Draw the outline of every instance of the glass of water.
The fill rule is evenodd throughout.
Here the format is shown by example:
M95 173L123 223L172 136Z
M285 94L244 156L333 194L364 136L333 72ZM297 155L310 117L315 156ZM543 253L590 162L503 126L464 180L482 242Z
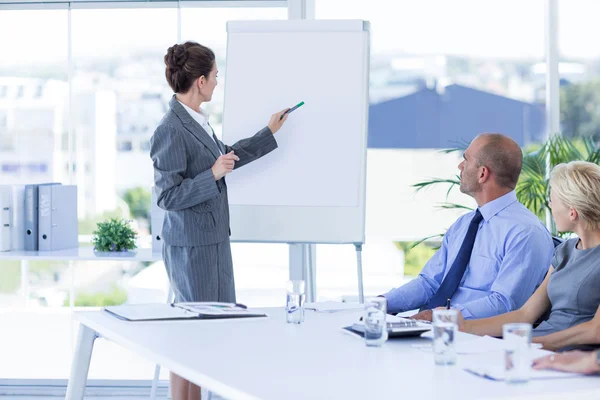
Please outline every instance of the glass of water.
M365 329L365 341L367 346L371 346L378 347L384 344L388 337L386 322L387 304L387 299L380 297L366 299L364 306L364 315L363 317Z
M432 318L434 335L433 342L434 360L437 365L454 365L456 361L455 339L457 334L458 328L457 322L458 320L458 313L456 309L434 309Z
M531 372L531 357L530 348L532 329L532 325L527 323L503 324L503 337L505 344L505 382L510 383L524 383L529 381Z
M286 301L286 321L289 323L301 324L304 320L304 312L305 290L305 282L302 280L291 280L287 282L286 289L287 294Z

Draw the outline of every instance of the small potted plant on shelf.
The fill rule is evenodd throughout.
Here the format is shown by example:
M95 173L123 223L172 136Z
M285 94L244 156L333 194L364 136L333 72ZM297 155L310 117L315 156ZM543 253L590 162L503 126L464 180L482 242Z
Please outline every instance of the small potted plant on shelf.
M97 228L93 233L92 243L94 244L94 253L98 256L110 257L121 256L126 257L131 256L135 256L137 247L135 243L136 233L130 226L130 221L126 221L122 219L112 218L108 220L97 224Z

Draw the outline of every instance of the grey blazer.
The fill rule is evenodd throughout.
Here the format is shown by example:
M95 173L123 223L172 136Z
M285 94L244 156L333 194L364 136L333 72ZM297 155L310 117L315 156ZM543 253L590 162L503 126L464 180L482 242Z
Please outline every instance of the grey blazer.
M215 244L226 240L230 233L227 188L225 177L216 182L211 169L220 154L217 144L209 135L189 114L173 95L169 104L170 108L156 129L150 141L151 146L150 155L153 162L156 193L159 207L166 210L162 233L164 244L174 246L195 246ZM267 126L251 137L241 140L232 146L228 146L219 141L219 145L225 154L233 150L240 160L235 163L236 169L265 155L277 148L277 143Z

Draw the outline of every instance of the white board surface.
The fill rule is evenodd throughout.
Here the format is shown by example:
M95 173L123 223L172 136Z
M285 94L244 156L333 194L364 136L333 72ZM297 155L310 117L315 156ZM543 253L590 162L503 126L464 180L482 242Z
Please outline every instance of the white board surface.
M368 25L362 21L318 21L237 21L228 23L228 38L223 135L224 141L229 144L252 135L266 125L271 114L304 101L304 105L291 114L283 128L275 135L279 148L261 159L235 171L227 177L232 220L232 241L249 241L323 243L364 243L364 207L368 96L369 38Z

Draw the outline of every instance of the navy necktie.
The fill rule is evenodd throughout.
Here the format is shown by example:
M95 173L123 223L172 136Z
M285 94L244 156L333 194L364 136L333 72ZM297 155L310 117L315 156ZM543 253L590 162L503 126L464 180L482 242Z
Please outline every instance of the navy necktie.
M430 309L446 305L448 299L452 298L458 287L466 270L466 268L470 260L479 225L483 218L478 208L470 223L465 237L457 256L452 265L450 270L443 281L435 295L431 299L421 310Z

